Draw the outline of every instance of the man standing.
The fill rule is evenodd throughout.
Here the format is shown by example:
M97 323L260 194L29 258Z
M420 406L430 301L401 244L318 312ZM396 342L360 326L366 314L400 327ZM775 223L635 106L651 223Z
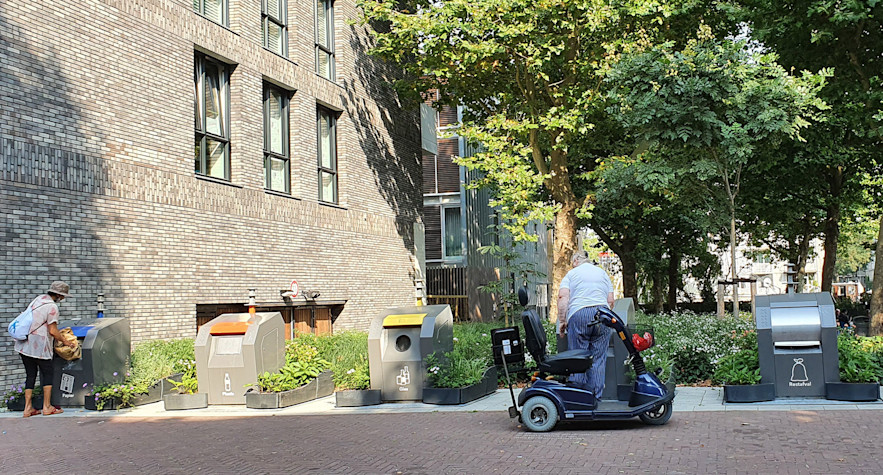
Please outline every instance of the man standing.
M610 336L610 329L602 324L588 325L596 320L598 311L601 306L613 307L614 301L613 287L609 277L604 270L590 263L584 251L576 251L571 260L573 267L561 281L558 297L558 313L559 333L562 337L566 335L569 350L588 349L593 357L593 365L587 372L569 375L569 381L576 386L592 391L597 398L601 397L604 387L607 352Z

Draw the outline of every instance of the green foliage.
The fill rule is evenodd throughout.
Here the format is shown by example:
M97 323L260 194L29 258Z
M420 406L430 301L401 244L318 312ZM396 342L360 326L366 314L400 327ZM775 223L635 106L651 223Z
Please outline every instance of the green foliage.
M324 370L332 365L319 355L319 350L311 344L313 339L298 337L288 341L286 345L286 361L283 367L276 373L264 372L258 376L257 388L262 392L278 392L291 390L302 386L318 376Z
M838 336L839 366L841 381L851 383L873 383L883 380L883 367L881 367L881 350L883 350L883 340L858 337L842 331Z
M169 341L161 340L146 341L140 344L133 350L130 360L131 364L130 373L125 383L145 389L156 382L178 372L183 372L185 361L191 361L195 359L194 348L194 340L190 338Z
M86 397L94 397L95 405L97 410L101 410L113 400L117 402L117 408L131 407L137 396L146 392L147 388L127 383L114 383L95 385L91 388L89 393Z
M720 318L712 314L699 314L687 311L649 315L636 313L635 323L652 326L654 330L655 345L642 353L649 368L661 367L665 370L669 365L674 365L678 383L687 384L701 383L712 379L721 359L742 349L743 340L736 337L754 329L750 315L743 313L738 319L730 315Z
M546 277L543 273L536 271L536 263L523 259L525 242L514 240L511 235L501 224L487 226L491 233L496 236L495 241L500 243L479 247L478 251L482 254L488 254L503 262L500 280L491 280L488 284L478 287L481 292L499 295L502 305L502 313L505 322L513 322L518 313L519 307L517 292L512 290L519 287L524 283L530 281L532 277ZM532 236L535 240L537 236Z
M24 400L24 393L25 391L23 383L18 385L12 384L7 392L3 396L2 400L0 400L0 407L8 407L8 404L13 403L20 400ZM38 386L33 389L32 397L34 397L42 394L42 386Z
M440 355L434 353L427 356L425 361L429 385L440 388L457 388L464 387L477 383L482 379L484 372L488 367L493 365L491 347L490 331L494 326L487 324L458 323L454 325L454 333L453 350Z
M196 372L196 366L195 359L183 359L176 362L175 367L176 372L181 372L182 377L180 382L172 380L171 381L177 391L182 394L193 394L197 392L198 388L198 382Z
M735 353L727 354L719 360L712 379L715 384L736 385L747 385L760 383L761 378L759 364L757 336L755 331L746 331L741 334L731 334L738 349Z
M298 335L298 338L304 338L318 349L320 357L329 362L333 375L335 386L338 390L354 390L369 389L370 383L367 337L367 333L358 331L342 331L329 336Z

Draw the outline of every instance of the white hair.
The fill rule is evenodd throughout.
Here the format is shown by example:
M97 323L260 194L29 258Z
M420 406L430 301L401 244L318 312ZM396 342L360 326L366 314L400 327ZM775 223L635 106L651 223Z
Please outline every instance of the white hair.
M582 264L583 263L588 261L588 257L586 251L575 251L571 258L571 263L574 267Z

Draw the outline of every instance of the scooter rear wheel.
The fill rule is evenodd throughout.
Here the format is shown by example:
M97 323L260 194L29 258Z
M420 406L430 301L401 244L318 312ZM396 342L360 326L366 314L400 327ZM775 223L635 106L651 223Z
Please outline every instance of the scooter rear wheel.
M535 432L544 432L549 431L554 428L558 421L558 409L554 402L550 399L544 396L534 396L526 401L522 408L522 422L528 430Z
M639 414L640 420L646 424L651 425L663 425L667 423L671 417L672 413L672 403L670 402L660 406L654 410Z

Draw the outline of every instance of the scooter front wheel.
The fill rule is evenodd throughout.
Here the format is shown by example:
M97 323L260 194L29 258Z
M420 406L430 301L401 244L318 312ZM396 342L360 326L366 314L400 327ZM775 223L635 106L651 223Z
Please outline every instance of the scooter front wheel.
M670 402L660 406L654 410L648 411L639 415L640 420L646 424L651 425L663 425L667 423L671 417L672 413L672 403Z
M543 432L550 431L558 423L558 411L557 407L553 401L547 397L543 396L534 396L526 401L522 408L522 422L528 430L535 432Z

